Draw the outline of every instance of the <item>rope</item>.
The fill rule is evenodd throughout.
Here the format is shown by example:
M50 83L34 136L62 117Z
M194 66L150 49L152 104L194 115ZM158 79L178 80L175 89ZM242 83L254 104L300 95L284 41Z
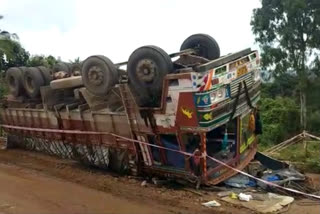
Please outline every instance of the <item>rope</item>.
M81 134L91 134L106 135L110 135L129 141L139 143L146 145L151 146L162 149L179 153L183 154L187 156L194 156L193 154L186 152L168 148L162 146L151 144L141 141L132 139L111 133L103 132L86 131L74 130L60 130L52 129L32 128L24 127L8 125L0 125L0 127L15 129L20 130L26 130L42 132L66 133ZM290 188L284 187L274 183L258 178L240 170L233 167L215 158L210 156L203 152L202 157L202 158L206 157L232 170L256 180L271 186L284 190L294 193L320 200L320 196L318 195L310 194Z

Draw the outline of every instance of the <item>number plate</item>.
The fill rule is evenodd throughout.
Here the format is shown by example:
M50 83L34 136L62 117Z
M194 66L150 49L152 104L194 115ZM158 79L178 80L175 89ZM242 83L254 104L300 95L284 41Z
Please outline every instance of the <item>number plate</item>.
M244 66L240 68L237 70L237 77L239 77L249 72L248 71L248 70L246 66Z

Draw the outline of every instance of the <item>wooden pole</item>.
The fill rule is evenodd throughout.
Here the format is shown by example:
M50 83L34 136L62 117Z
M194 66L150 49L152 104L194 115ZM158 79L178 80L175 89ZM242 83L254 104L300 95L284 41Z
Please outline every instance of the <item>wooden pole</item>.
M309 137L317 140L320 141L320 137L315 136L310 134L306 132L305 131L305 135Z
M267 153L271 153L283 148L284 147L288 144L290 144L295 140L298 138L299 138L303 137L303 133L298 135L297 135L289 139L274 146L270 148L265 151Z

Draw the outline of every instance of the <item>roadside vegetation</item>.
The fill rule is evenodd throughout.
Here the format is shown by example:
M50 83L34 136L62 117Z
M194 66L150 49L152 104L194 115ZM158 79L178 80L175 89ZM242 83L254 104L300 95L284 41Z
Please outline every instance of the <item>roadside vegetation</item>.
M265 146L279 143L289 137L306 130L316 135L320 135L320 103L318 100L320 96L320 7L319 1L309 0L285 0L281 1L265 0L261 0L262 7L254 10L251 23L253 33L261 50L261 60L262 70L267 73L262 86L262 93L260 106L264 128L260 141Z
M320 173L320 141L305 141L307 142L292 145L288 147L280 152L273 155L273 157L277 158L277 159L289 161L293 164L299 169L306 172L319 173Z
M262 7L254 10L251 23L252 29L261 50L261 65L265 75L260 104L261 115L263 126L263 133L260 139L259 150L263 150L300 133L304 130L320 137L320 54L320 6L319 1L311 0L284 0L280 1L266 0L261 0ZM299 144L290 146L277 155L278 158L304 164L299 165L308 171L320 171L320 165L319 142L310 142L307 150L303 148L303 144Z

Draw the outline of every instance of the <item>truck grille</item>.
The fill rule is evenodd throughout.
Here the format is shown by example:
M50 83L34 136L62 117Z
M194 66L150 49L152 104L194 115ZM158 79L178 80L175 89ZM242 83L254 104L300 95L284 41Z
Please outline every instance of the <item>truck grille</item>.
M250 88L253 84L253 73L249 73L245 75L239 78L238 78L234 81L230 83L230 87L231 97L232 99L238 92L238 86L239 82L245 81L248 88Z

